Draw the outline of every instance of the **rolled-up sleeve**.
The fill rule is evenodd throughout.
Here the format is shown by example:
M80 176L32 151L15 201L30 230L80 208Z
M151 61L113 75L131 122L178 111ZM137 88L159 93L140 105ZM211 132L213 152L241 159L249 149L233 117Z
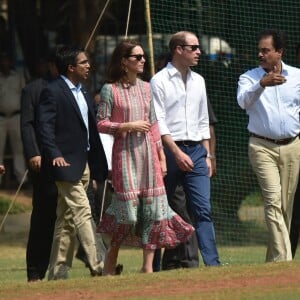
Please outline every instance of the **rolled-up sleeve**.
M264 89L260 84L260 79L258 78L251 78L248 74L248 72L239 77L238 85L237 98L238 103L241 108L246 110L254 104L260 97L264 90Z
M165 99L164 92L158 81L153 78L150 83L151 83L151 87L152 89L154 106L158 122L160 133L161 135L165 135L170 134L170 132L166 124L165 118L166 118L165 102L164 99Z

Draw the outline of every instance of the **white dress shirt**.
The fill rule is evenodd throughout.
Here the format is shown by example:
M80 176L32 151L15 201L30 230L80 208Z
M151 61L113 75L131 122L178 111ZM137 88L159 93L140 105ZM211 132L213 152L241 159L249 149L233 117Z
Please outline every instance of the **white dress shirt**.
M197 141L210 138L209 127L209 122L207 104L207 99L205 83L203 77L196 73L190 70L187 75L187 80L185 85L180 72L169 62L168 65L154 76L151 80L151 85L153 93L155 109L159 125L161 135L166 135L170 134L174 141L186 140Z
M84 96L81 90L82 86L80 83L76 86L66 77L62 75L61 76L64 80L70 89L73 94L76 101L80 110L85 126L87 130L88 136L88 142L89 140L89 134L88 115L88 107ZM88 148L89 150L89 145Z
M85 99L83 94L81 90L82 86L80 83L77 86L77 87L66 77L62 75L61 76L65 81L67 85L68 85L74 96L78 105L87 130L88 130L88 107Z
M282 74L287 80L284 84L263 88L260 84L261 78L267 74L263 68L258 67L248 71L240 76L238 86L237 101L241 108L246 110L249 117L248 131L270 139L283 139L297 136L300 131L299 112L300 114L300 69L287 65L282 62Z

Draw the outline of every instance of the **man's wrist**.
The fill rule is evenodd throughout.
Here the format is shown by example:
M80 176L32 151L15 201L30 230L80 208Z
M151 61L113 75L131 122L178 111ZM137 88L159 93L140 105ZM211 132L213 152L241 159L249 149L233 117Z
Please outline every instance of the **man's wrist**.
M264 88L265 88L265 86L262 81L262 80L261 78L260 82L259 82L261 87Z
M216 157L214 153L208 153L207 156L207 158L212 159L216 159Z

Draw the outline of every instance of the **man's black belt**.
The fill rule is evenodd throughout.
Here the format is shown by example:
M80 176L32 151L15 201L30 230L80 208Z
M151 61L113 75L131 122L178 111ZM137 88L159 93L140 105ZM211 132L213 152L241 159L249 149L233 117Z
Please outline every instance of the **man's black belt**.
M16 110L18 111L15 111L11 113L6 113L0 112L0 117L12 117L16 115L20 114L20 110Z
M283 139L273 139L261 136L254 133L251 133L250 131L250 136L253 137L266 140L267 141L274 143L278 145L286 145L290 143L295 140L298 136L297 134L297 136Z
M200 141L184 140L180 141L175 141L176 145L181 146L194 146L200 144Z

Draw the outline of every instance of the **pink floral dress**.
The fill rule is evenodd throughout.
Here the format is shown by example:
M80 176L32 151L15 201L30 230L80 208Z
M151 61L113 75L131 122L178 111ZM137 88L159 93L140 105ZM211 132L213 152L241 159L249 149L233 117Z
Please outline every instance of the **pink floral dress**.
M112 153L112 182L114 193L111 204L106 211L98 227L98 232L109 234L112 238L111 242L115 245L127 245L140 246L146 249L171 248L187 240L194 230L192 226L184 221L169 207L160 166L158 153L162 148L162 144L153 104L150 84L138 79L135 86L126 87L120 83L104 85L101 91L101 100L97 115L99 132L114 135L114 143ZM116 133L121 123L134 121L139 120L149 121L152 125L148 133L128 132L120 134Z

